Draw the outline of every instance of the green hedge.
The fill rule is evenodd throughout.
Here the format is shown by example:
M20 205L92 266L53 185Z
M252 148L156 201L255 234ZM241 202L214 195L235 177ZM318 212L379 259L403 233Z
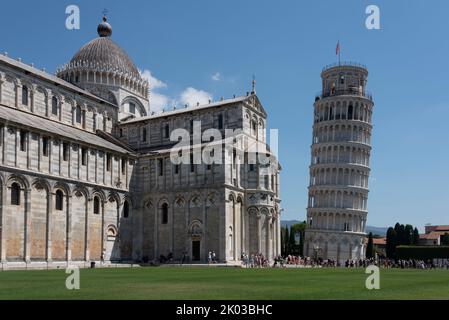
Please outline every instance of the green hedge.
M449 259L449 246L398 246L396 249L396 254L398 259L419 259L423 260L432 259Z

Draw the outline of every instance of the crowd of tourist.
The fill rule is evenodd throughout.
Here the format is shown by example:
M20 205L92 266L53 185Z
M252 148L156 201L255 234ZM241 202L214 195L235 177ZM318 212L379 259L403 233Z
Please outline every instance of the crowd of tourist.
M274 259L273 267L334 267L357 268L365 268L371 265L375 265L383 268L420 269L427 269L444 268L449 269L449 259L436 259L427 261L414 259L404 260L396 260L383 258L377 259L358 259L346 260L343 264L336 260L328 259L314 259L310 257L305 257L290 255L284 257L280 256Z
M271 263L262 253L255 253L251 254L243 253L241 255L242 266L246 268L264 268L268 267L281 268L290 268L294 267L303 268L334 268L338 267L353 268L366 268L371 265L375 265L384 268L417 269L429 269L444 268L449 270L449 259L420 260L416 259L402 260L397 260L384 258L374 259L353 259L342 262L331 259L326 259L297 256L296 255L278 256ZM169 253L167 256L161 255L157 261L154 261L150 264L158 264L174 263L173 254ZM208 264L212 264L219 263L215 251L208 251ZM181 263L182 264L188 261L187 252L184 252Z
M244 267L249 268L258 268L269 267L269 263L268 259L265 258L263 254L259 253L257 254L253 254L249 255L245 253L242 253L241 258Z

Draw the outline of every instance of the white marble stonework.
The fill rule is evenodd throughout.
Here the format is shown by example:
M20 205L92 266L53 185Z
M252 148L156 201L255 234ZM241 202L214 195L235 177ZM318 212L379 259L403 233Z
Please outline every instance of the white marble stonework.
M366 90L366 86L368 74L366 67L352 64L344 64L326 67L321 74L323 87L314 104L314 118L312 152L312 160L310 172L309 201L307 211L307 221L308 225L305 236L305 254L310 257L336 260L343 262L349 259L355 259L364 258L364 242L367 213L369 162L371 149L372 113L374 104L371 96Z
M248 164L249 140L266 145L267 115L255 92L239 97L157 114L151 113L149 85L141 76L131 59L112 39L112 28L105 18L98 28L99 36L82 47L68 64L59 69L54 76L5 55L0 55L0 260L2 269L28 267L61 267L68 264L87 265L92 261L107 265L147 261L172 253L176 261L186 254L189 261L207 261L208 251L214 251L221 262L240 261L242 253L262 253L270 259L280 254L280 226L279 165L273 156L274 169L269 176L261 168L261 164ZM171 163L169 153L174 143L168 138L173 130L181 128L191 131L192 121L201 121L201 130L216 128L224 134L225 129L241 129L236 144L226 145L221 155L224 164L184 164L177 166ZM203 150L205 144L201 142L193 147Z

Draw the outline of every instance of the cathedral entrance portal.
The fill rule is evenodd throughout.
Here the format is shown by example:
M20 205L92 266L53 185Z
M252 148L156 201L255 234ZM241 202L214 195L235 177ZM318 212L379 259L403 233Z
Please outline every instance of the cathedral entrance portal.
M200 250L200 246L201 242L198 240L192 240L192 260L195 261L199 261L201 259Z

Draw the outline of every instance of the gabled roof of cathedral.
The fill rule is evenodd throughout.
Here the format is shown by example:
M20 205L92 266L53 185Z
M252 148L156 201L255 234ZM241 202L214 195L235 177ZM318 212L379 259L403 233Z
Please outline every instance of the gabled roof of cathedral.
M90 98L99 102L113 106L115 105L93 94L88 91L78 87L58 77L41 70L17 60L11 58L5 55L0 54L0 62L1 62L11 67L23 70L52 83L59 85L77 93L81 96L86 96Z
M138 118L134 118L130 120L122 121L121 124L126 124L140 122L142 121L171 116L175 115L189 112L193 112L204 109L223 106L236 103L253 100L255 99L255 102L260 112L266 116L266 113L260 102L258 98L255 94L250 94L252 95L238 97L209 103L204 105L192 106L177 109L169 111L164 111L160 113L154 114L147 116Z
M79 142L93 145L124 154L132 154L130 151L99 136L93 133L76 128L65 124L32 114L12 108L0 106L0 121L5 120L12 123L16 123L20 125L41 130L71 139Z

